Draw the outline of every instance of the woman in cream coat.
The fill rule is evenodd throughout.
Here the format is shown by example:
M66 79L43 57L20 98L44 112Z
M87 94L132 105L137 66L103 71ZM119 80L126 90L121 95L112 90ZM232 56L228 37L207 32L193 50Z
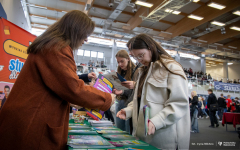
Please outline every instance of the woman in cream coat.
M190 133L190 115L188 99L188 87L186 77L180 64L175 61L160 45L147 35L143 34L139 34L139 35L130 40L127 45L131 53L144 67L139 72L139 78L135 86L135 89L133 101L129 103L128 107L118 112L117 117L124 119L129 119L131 116L133 120L133 135L150 144L158 148L163 149L175 150L178 149L189 149ZM150 120L148 124L148 135L145 137L145 128L144 123L143 108L147 104L150 108Z

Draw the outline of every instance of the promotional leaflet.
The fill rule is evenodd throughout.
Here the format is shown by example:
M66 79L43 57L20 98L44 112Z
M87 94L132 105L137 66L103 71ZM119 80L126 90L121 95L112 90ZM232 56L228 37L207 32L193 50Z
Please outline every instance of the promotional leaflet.
M126 134L129 132L117 130L98 130L96 131L100 134Z
M69 130L67 131L71 134L78 135L94 135L98 133L96 131L88 130Z
M149 146L149 144L143 142L138 140L121 140L119 141L109 141L111 144L117 147L130 146Z
M115 147L106 140L105 141L102 137L98 136L91 136L85 135L87 136L81 136L69 135L68 142L67 144L71 147L74 148L108 148Z
M69 128L69 130L79 130L88 129L92 129L90 127L86 126L72 125L70 125Z
M143 108L144 119L145 129L145 136L147 136L148 128L149 119L150 113L150 109L146 104Z
M103 137L109 140L136 140L136 138L131 135L126 134L122 135L121 134L119 135L103 135Z
M121 85L121 82L118 77L117 72L113 71L109 72L108 70L108 74L104 74L103 76L109 80L113 85L115 89L120 90L127 90L129 89Z
M121 130L119 128L113 127L95 127L91 129L95 130Z

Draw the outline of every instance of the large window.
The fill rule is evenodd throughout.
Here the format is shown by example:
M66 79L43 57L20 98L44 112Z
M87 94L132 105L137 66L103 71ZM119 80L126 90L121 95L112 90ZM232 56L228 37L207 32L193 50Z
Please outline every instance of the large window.
M90 51L85 50L84 55L86 57L90 57Z
M77 53L77 55L83 56L84 52L84 50L79 49Z
M91 57L92 57L96 58L97 56L97 52L93 51L91 51Z
M100 52L98 52L98 58L103 58L104 57L104 53Z

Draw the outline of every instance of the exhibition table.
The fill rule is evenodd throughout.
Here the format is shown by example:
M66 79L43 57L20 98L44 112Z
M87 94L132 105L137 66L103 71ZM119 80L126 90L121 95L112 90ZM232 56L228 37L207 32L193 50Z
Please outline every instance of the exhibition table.
M240 124L240 113L232 113L226 112L228 113L223 113L222 122L223 127L225 123L226 125L226 132L227 130L227 125L228 123L232 123L234 128L235 128L236 131L236 125L239 124Z
M95 148L98 149L104 150L111 149L118 149L133 148L139 149L150 150L158 150L158 149L150 145L148 146L127 146L112 148ZM84 125L85 124L89 126L91 125L87 122L89 121L84 121ZM74 120L73 119L68 122L70 123L74 123ZM70 147L67 148L70 150L74 150L74 148ZM98 135L102 137L102 135L100 134L96 134ZM93 148L92 148L90 149L95 149ZM110 141L109 139L108 141Z

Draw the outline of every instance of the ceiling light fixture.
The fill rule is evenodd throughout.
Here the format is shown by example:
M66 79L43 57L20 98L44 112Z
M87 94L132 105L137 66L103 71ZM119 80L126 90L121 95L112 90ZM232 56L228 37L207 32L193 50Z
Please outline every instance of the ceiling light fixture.
M203 17L191 14L187 16L189 17L187 18L196 19L194 20L199 20L199 21L205 18L203 18Z
M228 65L232 65L234 63L227 63Z
M233 13L233 14L238 15L240 16L240 11L238 10L234 12Z
M228 47L233 49L237 49L237 47L229 46Z
M197 3L198 2L201 0L193 0L193 2Z
M220 22L216 21L212 21L211 24L219 26L225 26L227 24Z
M221 10L225 8L227 6L223 5L213 2L212 2L207 5L210 7L215 8Z
M146 2L138 0L134 3L138 5L147 7L151 8L153 5L154 4Z
M170 9L166 9L165 12L166 12L178 15L179 14L182 12L178 11L174 11Z
M240 27L239 27L234 26L230 27L230 29L238 31L240 31Z

